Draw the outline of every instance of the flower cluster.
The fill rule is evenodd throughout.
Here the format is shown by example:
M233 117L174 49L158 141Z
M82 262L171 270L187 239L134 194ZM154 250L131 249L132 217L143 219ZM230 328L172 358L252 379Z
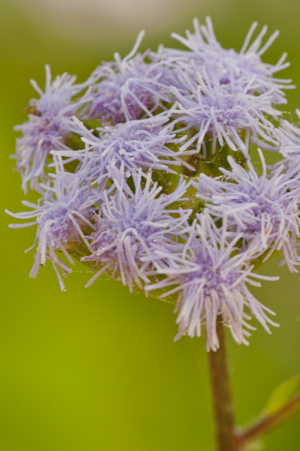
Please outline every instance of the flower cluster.
M15 214L7 211L14 218L32 220L22 224L11 224L12 228L36 226L35 259L30 275L35 278L40 268L51 260L62 290L66 289L62 277L71 272L75 259L90 267L94 273L85 286L90 286L103 272L127 285L130 291L137 290L175 303L179 330L175 340L186 334L192 337L201 335L201 327L205 325L207 350L216 350L219 346L216 324L220 316L238 343L248 344L247 338L255 327L248 323L254 316L268 332L273 312L254 297L247 285L261 286L257 279L277 280L270 277L256 274L254 270L272 256L280 254L290 271L296 272L300 261L297 253L300 221L300 130L281 116L275 105L285 103L284 89L293 88L289 80L275 78L274 74L288 67L284 54L274 66L266 63L260 59L277 36L277 31L263 44L266 27L252 40L257 24L252 25L240 52L223 49L215 37L209 17L203 27L195 20L193 33L187 32L186 38L173 34L187 50L179 50L160 47L156 53L149 50L142 54L137 52L145 32L140 33L133 49L123 60L116 53L114 62L102 62L84 83L76 84L75 78L65 74L51 81L50 69L46 67L46 86L44 92L32 81L40 97L29 102L27 121L15 129L23 134L17 140L16 160L25 194L29 186L42 195L37 204L22 202L30 211ZM272 166L266 165L265 156L266 151L278 152L282 160ZM261 163L254 164L257 154Z

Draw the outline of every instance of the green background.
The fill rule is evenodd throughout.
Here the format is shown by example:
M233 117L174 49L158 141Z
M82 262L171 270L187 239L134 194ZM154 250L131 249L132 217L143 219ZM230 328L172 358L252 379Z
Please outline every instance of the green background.
M213 431L205 340L184 338L173 344L177 328L170 304L129 292L119 283L102 277L87 290L83 287L90 276L80 264L66 282L68 293L61 293L51 265L42 268L36 280L29 279L28 274L33 261L33 252L23 253L33 242L35 230L31 228L15 231L7 228L10 219L1 212L0 394L0 449L4 451L169 451L213 451ZM239 49L252 22L257 19L261 26L268 23L270 32L280 29L281 35L265 56L266 61L274 63L284 51L288 51L292 66L282 74L300 85L300 59L299 2L295 0L277 1L246 1L236 0L214 1L172 0L160 12L160 2L128 2L127 14L101 14L101 0L96 13L88 0L84 14L74 15L70 0L67 7L61 8L58 1L55 12L43 11L43 2L1 0L0 30L1 148L1 210L23 211L19 174L11 171L15 162L7 157L14 152L15 134L12 127L26 120L24 108L35 93L28 82L31 77L44 86L44 64L49 63L55 76L63 72L76 73L82 82L102 59L111 60L116 50L123 56L129 52L139 30L148 27L142 50L150 47L155 50L160 42L172 46L171 31L183 34L186 28L192 29L192 18L197 15L202 23L207 13L212 16L217 36L224 46ZM239 346L229 338L230 368L238 423L242 425L252 420L261 411L271 390L284 380L300 372L300 283L298 274L290 275L285 267L278 268L278 260L273 260L261 272L270 275L280 275L280 282L266 282L255 293L261 301L276 311L280 328L274 328L271 336L265 333L260 326L251 338L249 347ZM264 439L266 450L300 450L300 415ZM297 90L288 92L288 111L300 107L300 86Z

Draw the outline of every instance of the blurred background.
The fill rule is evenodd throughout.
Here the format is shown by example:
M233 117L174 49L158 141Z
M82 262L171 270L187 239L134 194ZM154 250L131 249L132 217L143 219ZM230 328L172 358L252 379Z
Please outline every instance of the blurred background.
M83 286L91 275L79 264L67 280L67 293L61 293L51 265L42 268L36 280L29 279L28 275L33 261L33 252L23 253L34 242L35 228L14 231L7 228L10 218L1 213L0 389L0 449L4 451L180 451L213 451L213 432L207 359L204 339L182 338L177 344L172 341L177 329L172 305L136 294L129 294L128 289L104 276L88 289ZM206 15L211 15L217 36L222 45L239 50L253 20L268 25L270 34L278 28L282 33L265 56L265 61L273 63L287 50L292 65L283 75L300 85L300 38L299 24L300 4L295 0L243 0L45 0L1 0L0 31L1 146L2 150L1 195L1 210L23 211L19 174L12 171L15 162L8 157L14 152L15 138L13 126L26 120L24 108L35 94L28 81L31 77L44 86L44 65L50 64L54 76L66 71L83 81L102 60L111 60L116 50L124 57L131 49L139 31L143 28L147 31L140 50L150 47L155 51L161 42L166 46L177 45L169 36L174 31L183 34L186 28L192 29L192 20L196 15L203 24ZM282 381L300 373L300 275L288 273L285 267L278 268L279 261L274 259L262 271L269 275L280 275L280 282L267 282L254 292L261 301L277 312L280 328L274 328L271 337L259 327L251 338L249 347L239 346L229 337L230 368L238 424L243 425L252 420L262 409L271 391ZM300 415L264 439L265 450L300 450ZM300 87L288 93L288 112L300 107Z

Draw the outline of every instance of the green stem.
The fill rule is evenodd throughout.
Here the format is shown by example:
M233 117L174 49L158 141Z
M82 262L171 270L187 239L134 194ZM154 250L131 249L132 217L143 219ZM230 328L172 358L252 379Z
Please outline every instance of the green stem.
M219 317L217 323L217 334L219 339L220 347L216 352L212 351L208 352L212 392L216 429L217 451L237 451L236 440L234 432L235 428L234 421L234 412L231 394L227 358L226 351L225 334L222 317Z
M237 451L243 451L247 445L263 435L285 422L296 413L300 410L300 393L299 393L293 398L279 410L273 414L264 417L259 421L248 429L241 432L236 433L236 438L238 445Z

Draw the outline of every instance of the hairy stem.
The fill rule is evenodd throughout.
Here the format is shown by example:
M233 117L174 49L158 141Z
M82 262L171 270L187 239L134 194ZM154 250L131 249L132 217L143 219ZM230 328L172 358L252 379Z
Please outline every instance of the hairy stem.
M211 351L208 353L212 391L216 429L217 451L236 451L237 447L236 438L234 432L235 428L234 421L234 412L231 394L227 359L224 327L222 321L222 317L219 317L217 323L217 330L220 346L216 352Z
M300 410L300 393L299 393L274 414L263 417L262 419L248 429L237 433L236 437L238 445L237 451L241 451L245 449L249 443L267 433L271 430L282 424Z

